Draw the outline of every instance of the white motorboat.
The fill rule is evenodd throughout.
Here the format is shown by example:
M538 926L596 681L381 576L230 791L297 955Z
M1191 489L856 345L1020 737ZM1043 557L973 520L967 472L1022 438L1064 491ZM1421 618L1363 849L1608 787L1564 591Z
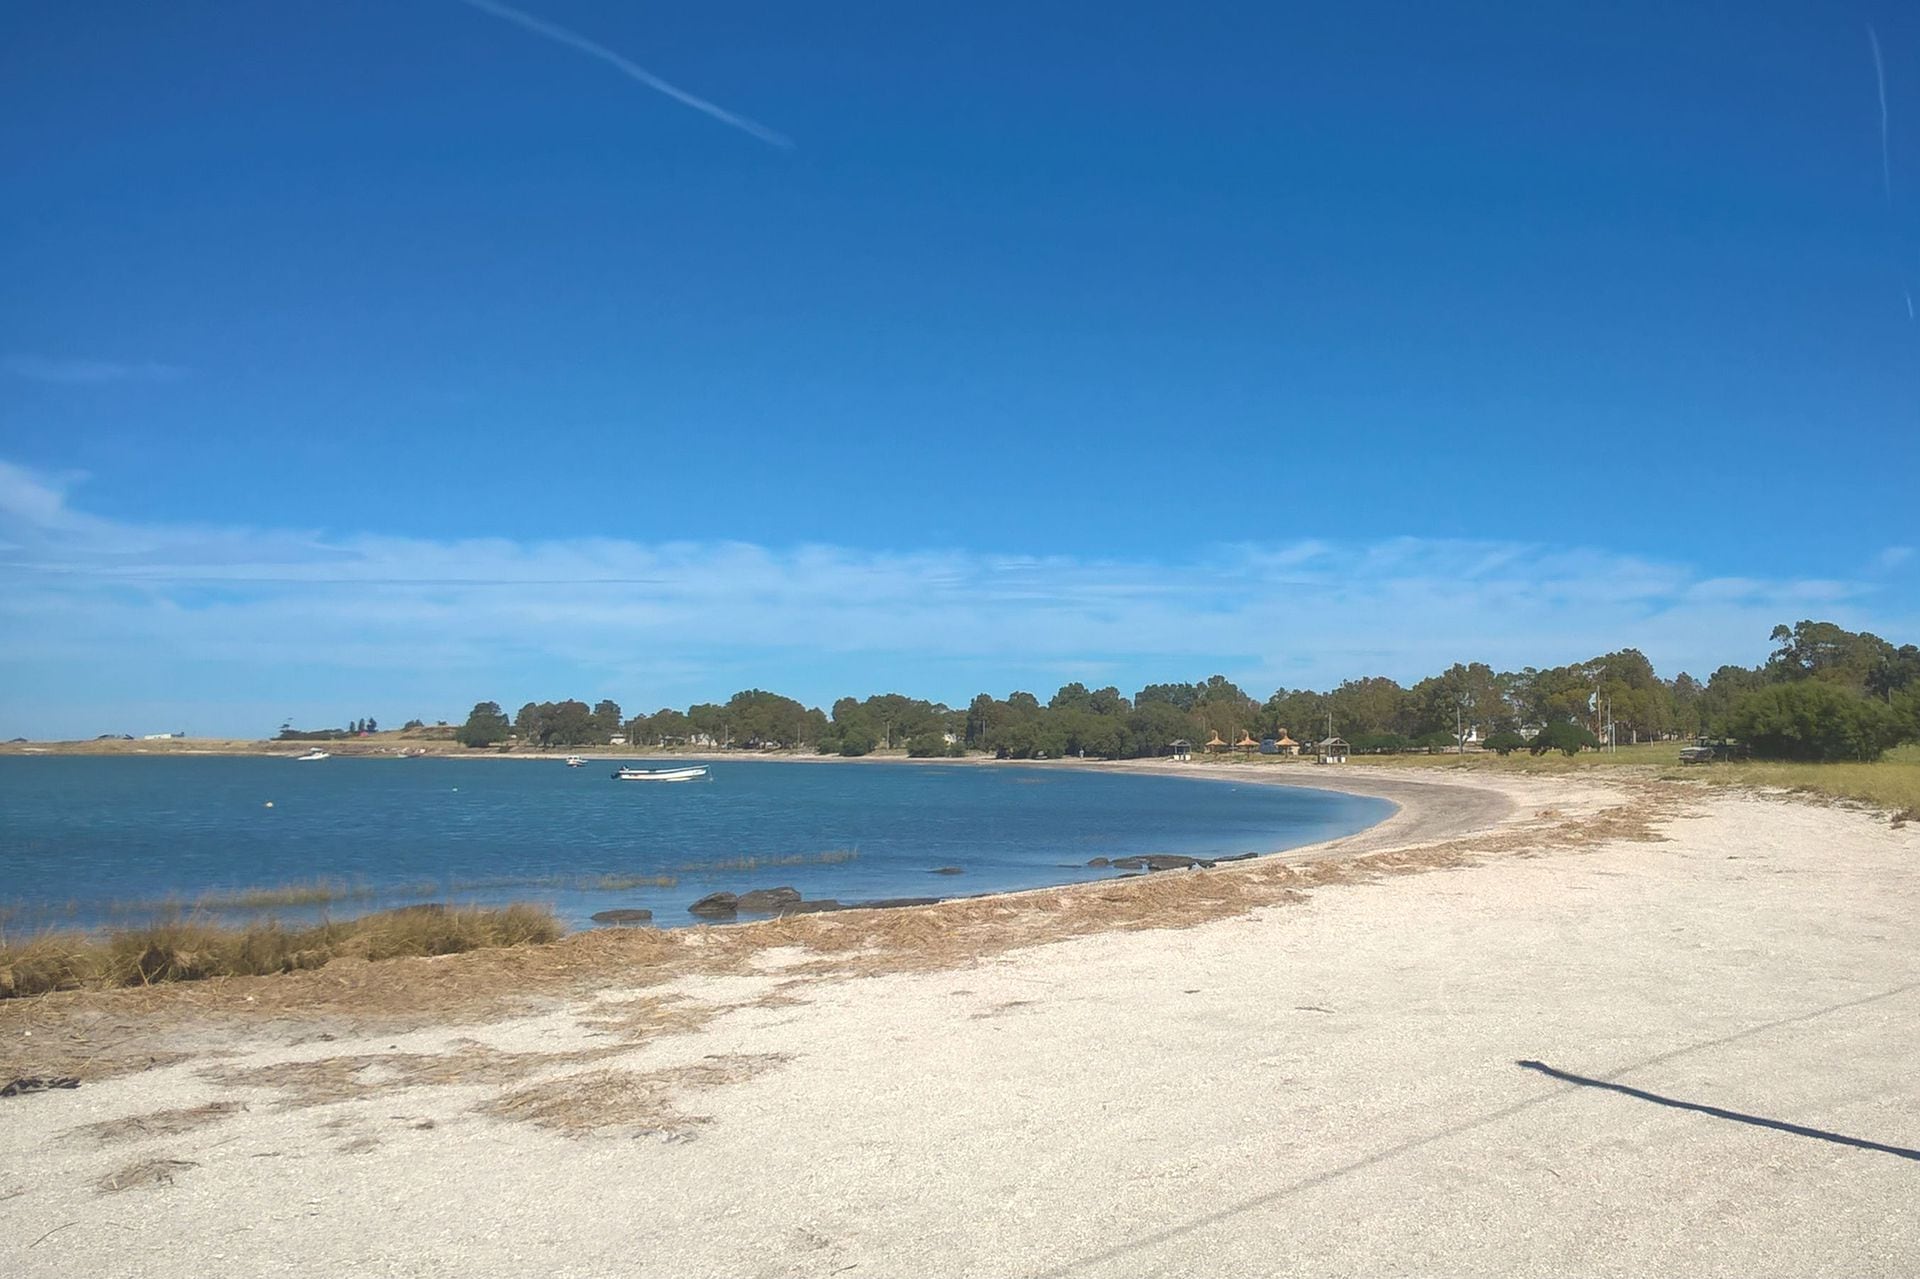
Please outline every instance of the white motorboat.
M631 781L680 782L698 780L707 777L709 771L706 765L658 769L644 769L623 767L616 769L612 776L616 780Z
M565 761L565 766L572 768L584 767L586 761L582 757L575 755L569 755Z
M312 762L330 758L330 753L316 747L311 749L304 754L296 757L296 762Z

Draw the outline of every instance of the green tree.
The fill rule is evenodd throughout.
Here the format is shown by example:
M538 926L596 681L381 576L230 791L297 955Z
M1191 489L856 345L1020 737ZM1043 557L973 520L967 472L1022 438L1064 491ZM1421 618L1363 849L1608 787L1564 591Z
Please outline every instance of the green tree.
M505 741L511 728L498 703L487 701L475 705L467 720L456 732L455 737L464 747L483 748Z
M1560 720L1546 724L1534 738L1530 744L1531 753L1537 756L1552 750L1558 750L1570 758L1583 749L1596 748L1600 745L1599 739L1587 728L1570 720Z
M591 709L582 701L570 699L562 702L541 704L542 745L576 746L595 741L595 725Z
M1126 719L1130 753L1141 756L1157 756L1167 754L1175 740L1194 742L1204 739L1193 716L1170 701L1151 699L1137 700L1131 713Z
M1865 691L1869 679L1885 660L1898 654L1890 643L1870 633L1848 631L1834 623L1803 620L1790 627L1776 625L1770 637L1779 647L1770 655L1766 669L1770 678L1779 681L1813 678L1858 691Z
M1262 734L1278 736L1283 731L1302 743L1317 740L1325 735L1328 701L1325 694L1306 689L1288 690L1283 688L1275 692L1263 706L1257 723Z
M1906 689L1920 686L1920 647L1907 643L1894 651L1881 655L1865 678L1866 693L1891 703L1897 694Z
M1809 761L1874 760L1906 736L1906 727L1892 708L1816 678L1809 678L1759 689L1742 697L1730 720L1731 731L1760 757Z
M1681 672L1668 685L1668 701L1671 708L1673 730L1683 737L1696 736L1702 732L1701 703L1706 687L1686 672Z
M1516 731L1509 729L1504 729L1488 736L1483 743L1484 748L1505 757L1513 751L1527 747L1527 740Z
M725 746L730 744L729 725L724 707L713 703L700 703L689 707L686 713L689 740L702 745Z
M1190 684L1153 684L1142 688L1133 700L1137 707L1153 702L1169 704L1184 712L1193 710L1200 698L1201 691L1200 686Z
M948 756L953 753L943 734L938 732L923 732L909 739L906 744L909 757L916 758L935 758Z
M606 744L612 736L620 733L623 721L621 708L617 703L609 699L603 699L594 706L591 713L595 739L599 744Z
M1350 742L1357 736L1404 731L1411 726L1408 713L1410 705L1406 690L1393 680L1382 676L1345 681L1327 697L1328 707L1333 716L1335 732ZM1324 735L1325 725L1312 725L1312 736L1316 739Z
M1736 706L1749 693L1766 686L1767 678L1763 671L1731 665L1724 665L1714 671L1695 703L1700 732L1708 735L1725 736L1731 732L1731 722Z

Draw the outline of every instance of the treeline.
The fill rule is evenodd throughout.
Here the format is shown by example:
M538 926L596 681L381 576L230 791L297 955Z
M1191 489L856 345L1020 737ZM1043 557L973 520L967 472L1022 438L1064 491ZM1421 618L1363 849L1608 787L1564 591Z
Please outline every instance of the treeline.
M1873 759L1901 740L1920 740L1920 650L1822 622L1805 621L1773 630L1774 653L1757 667L1723 666L1702 682L1686 672L1662 680L1644 654L1630 647L1566 666L1497 672L1485 663L1458 663L1409 687L1382 676L1349 680L1328 691L1280 688L1262 701L1218 674L1198 683L1152 684L1127 697L1117 688L1068 683L1043 702L1033 693L979 694L963 709L895 694L839 699L828 712L762 689L744 690L728 700L624 718L615 701L527 703L510 721L497 703L480 703L456 736L470 747L518 742L545 747L626 744L760 750L801 749L852 756L900 748L920 758L977 751L1018 759L1080 755L1116 758L1166 755L1177 741L1226 744L1291 737L1304 744L1337 734L1360 752L1457 749L1482 741L1497 749L1544 740L1573 749L1610 733L1620 743L1710 735L1736 737L1766 756L1807 759Z
M371 734L377 731L377 721L371 717L351 721L344 729L299 729L283 722L275 740L291 741L339 740ZM408 726L412 726L419 721L410 721Z

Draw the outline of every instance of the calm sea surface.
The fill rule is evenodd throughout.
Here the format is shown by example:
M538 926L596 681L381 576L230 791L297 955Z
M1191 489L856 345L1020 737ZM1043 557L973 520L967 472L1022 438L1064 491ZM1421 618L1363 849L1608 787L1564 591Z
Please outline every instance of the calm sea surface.
M1281 850L1361 830L1393 811L1387 801L1293 788L1141 775L962 765L717 762L707 781L669 785L612 781L612 760L568 770L557 761L192 758L40 758L0 758L0 918L11 932L52 925L91 927L143 917L168 898L192 904L254 887L328 880L345 891L325 908L336 916L423 900L550 903L572 926L610 908L649 907L663 926L692 922L686 906L705 893L785 885L846 902L892 897L968 895L1077 882L1117 873L1085 866L1088 858L1154 853L1212 856ZM308 919L317 906L260 909L231 902L210 913ZM667 885L628 882L669 876Z

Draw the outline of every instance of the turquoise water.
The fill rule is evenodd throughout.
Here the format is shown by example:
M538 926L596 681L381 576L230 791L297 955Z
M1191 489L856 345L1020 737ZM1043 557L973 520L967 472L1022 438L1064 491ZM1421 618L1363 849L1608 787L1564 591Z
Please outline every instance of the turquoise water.
M191 903L242 889L326 880L352 891L324 908L337 917L415 901L545 902L575 927L599 910L634 907L654 910L656 925L693 923L686 906L706 893L779 886L845 902L899 897L960 896L1078 882L1118 874L1084 864L1091 858L1163 853L1208 857L1275 851L1349 834L1389 815L1387 801L1296 788L1158 776L973 765L716 762L707 781L670 785L613 782L611 760L569 770L556 761L226 758L0 758L0 901L9 931L51 926L91 927L143 918L166 898ZM312 917L317 907L260 910L235 905L209 910L235 919L270 913L289 920ZM670 876L671 885L625 885L626 878Z

